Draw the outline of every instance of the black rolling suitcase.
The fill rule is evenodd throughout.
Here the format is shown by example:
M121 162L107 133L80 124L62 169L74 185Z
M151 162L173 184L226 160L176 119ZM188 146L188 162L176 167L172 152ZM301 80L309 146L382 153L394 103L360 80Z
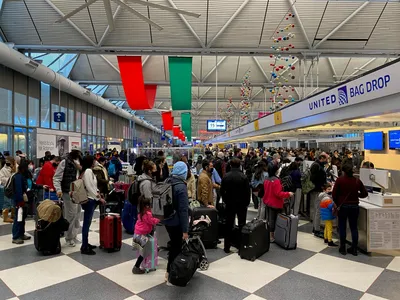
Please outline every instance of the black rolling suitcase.
M209 249L216 248L219 240L218 235L218 220L217 211L215 208L201 207L197 207L192 210L192 214L191 223L196 220L201 218L201 216L208 216L211 221L210 226L208 227L200 233L200 237L205 247L205 248Z
M240 249L239 254L242 259L246 259L251 261L255 261L259 257L265 253L269 251L270 245L270 237L266 222L262 220L253 220L246 224L242 229L242 233Z

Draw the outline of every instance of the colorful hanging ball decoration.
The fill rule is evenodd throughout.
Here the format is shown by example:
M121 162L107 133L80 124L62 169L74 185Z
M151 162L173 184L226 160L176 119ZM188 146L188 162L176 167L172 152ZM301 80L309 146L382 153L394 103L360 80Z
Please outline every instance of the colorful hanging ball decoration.
M291 70L295 70L295 66L291 66Z

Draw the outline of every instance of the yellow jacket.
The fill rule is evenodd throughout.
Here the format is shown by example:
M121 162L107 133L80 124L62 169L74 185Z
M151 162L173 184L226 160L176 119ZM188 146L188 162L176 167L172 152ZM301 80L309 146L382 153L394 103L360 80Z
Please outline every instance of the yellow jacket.
M203 170L198 179L197 196L197 200L202 204L206 206L209 205L213 205L213 184L211 179L211 175L207 171Z

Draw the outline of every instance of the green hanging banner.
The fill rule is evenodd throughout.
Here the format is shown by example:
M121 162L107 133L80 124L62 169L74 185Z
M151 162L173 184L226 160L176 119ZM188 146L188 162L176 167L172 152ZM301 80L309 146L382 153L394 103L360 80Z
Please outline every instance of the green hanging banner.
M192 57L169 57L169 65L170 87L172 110L191 110L192 94Z
M191 141L192 135L192 124L191 113L187 112L183 113L181 113L181 121L182 129L185 133L186 137L187 137L188 141Z

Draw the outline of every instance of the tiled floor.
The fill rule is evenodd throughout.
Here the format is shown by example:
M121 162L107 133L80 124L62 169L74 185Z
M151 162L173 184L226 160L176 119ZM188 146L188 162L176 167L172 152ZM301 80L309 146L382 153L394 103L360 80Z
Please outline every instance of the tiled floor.
M10 299L14 300L91 299L124 300L157 299L185 299L202 300L206 299L253 300L325 300L371 300L400 299L400 257L380 255L368 256L361 254L357 257L351 256L341 256L336 248L329 248L321 240L311 236L312 225L305 221L301 221L298 236L298 246L296 250L286 251L272 243L270 251L254 262L241 260L235 252L227 256L222 250L224 241L216 249L208 250L208 258L211 264L209 270L202 272L198 271L186 288L168 287L164 282L167 255L165 251L160 252L158 271L143 275L132 275L131 270L135 260L135 253L131 249L131 236L124 234L123 246L120 252L108 253L98 250L96 256L84 256L79 253L79 246L72 248L63 247L61 255L50 257L43 257L34 249L33 240L17 247L11 243L11 225L0 224L0 300ZM90 239L92 243L98 244L99 236L99 220L97 219L91 226ZM27 232L33 235L34 221L30 219L27 223ZM247 219L252 219L257 213L250 208Z

